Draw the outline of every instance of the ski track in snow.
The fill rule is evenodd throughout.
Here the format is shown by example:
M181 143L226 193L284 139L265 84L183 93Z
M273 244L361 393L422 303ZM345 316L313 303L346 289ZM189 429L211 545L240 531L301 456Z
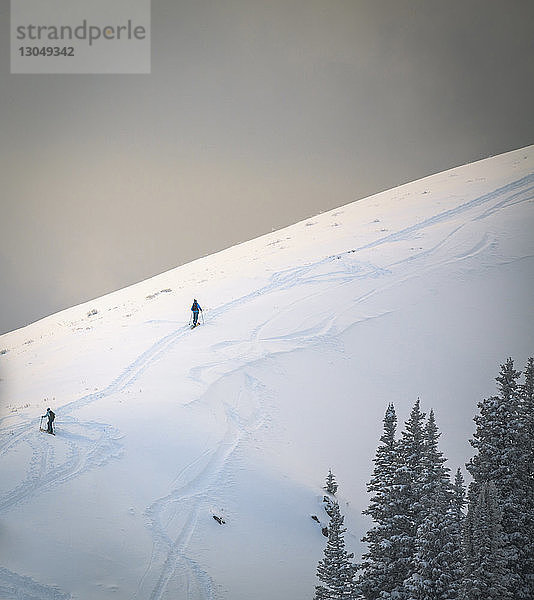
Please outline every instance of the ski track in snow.
M355 252L376 247L388 242L407 239L415 233L437 224L451 220L472 209L496 201L486 211L473 217L472 221L483 219L496 211L517 203L532 200L533 194L534 174L530 174L522 178L498 189L474 199L454 208L442 212L419 223L413 225L357 248Z
M278 343L278 351L286 352L324 338L334 338L337 333L335 316L315 315L315 320L305 328L285 335L271 336L262 334L275 319L295 308L287 305L250 332L248 340L221 341L209 347L215 355L221 355L224 359L191 369L188 377L204 386L204 393L194 402L205 402L212 385L228 374L241 374L249 417L242 408L225 404L226 430L219 442L183 468L174 480L185 480L167 495L154 501L145 511L154 540L154 548L133 600L162 600L171 580L182 582L187 598L214 599L216 595L214 583L202 566L187 556L187 549L201 514L206 511L217 481L241 442L262 424L266 414L262 384L246 373L247 365L273 353L273 342ZM491 249L493 242L486 233L469 248L455 249L451 239L467 224L483 219L518 203L532 201L534 194L534 173L494 191L371 242L337 255L328 256L314 263L274 273L265 286L210 311L210 321L272 292L282 292L296 286L310 286L306 301L313 295L331 297L333 288L360 279L382 279L382 283L354 300L356 304L405 279L383 280L401 265L414 264L437 252L450 243L453 247L440 264L461 261ZM120 432L109 424L80 421L73 415L78 409L122 391L135 382L147 369L179 341L190 333L188 326L181 326L155 343L140 355L103 390L84 396L61 407L61 435L51 439L37 431L37 421L29 418L16 425L0 427L0 457L23 445L30 445L32 456L24 481L0 497L0 515L17 506L119 456L122 449ZM385 267L357 261L358 252L416 237L427 228L452 221L470 210L475 213L461 224L454 227L432 248L418 248L415 253ZM0 567L0 594L8 600L21 599L63 600L71 597L56 588L44 586ZM183 522L178 533L172 536L165 515L182 514ZM68 446L64 460L56 460L54 446L60 440ZM339 270L320 273L321 267L339 259ZM154 576L156 554L165 557L158 576ZM225 354L233 351L231 366L224 371ZM149 576L157 582L148 595L145 589ZM203 462L205 466L188 480L187 473ZM418 276L420 269L406 276Z
M217 482L240 443L264 423L265 411L262 400L266 390L260 382L240 368L233 373L239 373L242 380L241 392L238 398L239 405L244 402L250 414L246 416L236 408L228 403L224 404L227 428L221 440L211 451L207 451L183 468L176 479L180 478L201 459L209 455L209 460L199 473L166 496L157 500L146 509L145 513L149 520L154 539L153 558L158 548L165 550L166 558L156 584L149 596L149 600L161 600L170 581L178 573L188 572L196 579L194 588L202 599L211 600L215 598L215 586L209 575L201 565L186 554L187 547L194 533L201 514L208 514L208 508L213 494L217 487ZM170 537L162 520L171 510L181 514L189 511L187 518L179 533L174 539ZM142 594L143 583L153 567L152 557L134 599L146 597ZM203 402L202 398L192 402ZM198 597L189 594L187 598ZM186 585L191 586L191 578Z
M30 578L16 574L4 568L0 567L0 597L3 600L70 600L72 595L61 592L58 588L50 586L45 586L36 582Z

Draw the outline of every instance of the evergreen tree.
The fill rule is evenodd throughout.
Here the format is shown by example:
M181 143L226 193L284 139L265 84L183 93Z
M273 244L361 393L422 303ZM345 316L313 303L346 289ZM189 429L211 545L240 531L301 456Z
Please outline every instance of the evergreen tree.
M401 581L401 575L394 572L391 566L396 558L398 541L394 539L396 528L398 493L394 486L394 480L398 463L398 452L396 438L397 418L393 404L388 405L383 421L384 425L383 431L374 461L374 468L372 477L367 487L368 492L372 494L369 506L363 513L370 516L374 523L373 527L367 532L362 541L368 543L368 551L363 557L361 566L362 572L359 581L360 588L366 599L374 600L392 591Z
M424 454L422 458L423 467L418 485L420 492L419 502L420 508L420 523L417 528L415 542L415 549L412 565L412 572L405 582L405 589L409 597L418 600L450 600L456 597L459 583L458 562L459 540L455 535L456 518L452 503L452 488L447 469L444 464L446 459L438 448L439 433L433 411L431 411L424 430L425 436Z
M406 469L411 475L412 483L419 480L423 469L423 458L425 451L425 427L424 420L426 415L420 411L420 401L418 398L405 425L405 431L401 433L400 448Z
M519 390L520 402L520 419L522 427L522 438L524 442L525 452L524 475L525 495L525 518L526 540L523 550L523 577L527 596L534 599L534 358L530 356L524 371L525 379Z
M509 357L504 365L501 365L501 371L499 375L496 379L502 400L510 402L516 401L518 385L517 381L521 374L521 372L515 370L513 361L511 357Z
M478 405L480 413L474 417L477 428L470 443L477 450L477 454L469 461L467 467L474 480L469 490L470 497L477 498L480 487L487 481L493 480L497 483L502 499L506 497L501 487L510 485L510 465L518 457L514 456L517 446L519 423L519 401L516 393L517 387L517 380L520 375L513 367L513 362L510 357L505 365L501 365L501 371L500 376L496 378L501 395L491 397L482 401Z
M421 461L423 467L421 475L421 504L423 513L428 512L434 504L433 500L437 495L443 496L444 504L448 509L452 495L452 491L449 474L449 470L445 465L446 459L441 451L439 450L438 443L441 434L438 429L433 410L431 410L426 424L424 428L424 454Z
M338 485L333 474L331 470L330 469L326 479L326 484L324 488L329 494L334 495L336 494L338 487Z
M463 569L464 558L463 549L463 536L465 520L464 508L466 504L466 492L464 479L460 469L458 467L452 488L452 500L451 504L452 522L451 530L454 550L453 553L453 583L451 587L451 598L458 598L460 594L460 590L464 572Z
M356 600L357 594L355 580L356 567L350 560L355 556L345 550L344 534L346 530L343 526L344 518L340 513L338 502L331 502L330 519L328 529L328 539L323 558L318 564L317 573L318 578L323 584L316 586L315 600Z
M396 417L392 404L388 407L384 421L384 432L375 459L375 469L368 490L374 494L368 509L364 512L372 517L375 524L362 540L368 543L368 551L363 557L360 589L367 600L385 599L406 600L410 595L403 583L413 574L413 561L417 528L421 524L422 492L421 487L425 441L424 424L425 415L420 410L420 404L417 400L406 423L400 440L395 442Z
M471 502L466 520L464 543L465 560L464 567L464 576L460 596L461 600L503 600L514 597L511 591L513 584L508 564L509 558L506 551L506 543L501 524L502 512L499 505L498 494L495 484L490 481L481 485L475 502Z
M527 362L524 373L525 377L524 384L520 385L521 393L520 394L523 402L527 405L532 409L534 405L534 358L530 357Z
M526 457L527 477L531 484L531 490L534 483L534 358L530 357L527 362L524 373L525 377L524 383L519 387L520 407L520 418L522 426L522 435L526 448Z
M464 508L466 504L466 500L465 481L460 468L458 468L455 477L452 489L453 494L452 497L452 509L460 532L463 528L464 518Z
M396 531L393 538L396 543L397 550L393 566L394 570L399 576L399 581L393 590L391 597L397 600L408 600L411 596L411 591L405 586L405 581L409 580L414 573L414 559L416 551L416 545L417 533L425 515L425 496L423 471L425 467L426 438L424 421L425 413L421 412L418 398L407 420L399 442L399 459L394 478L394 486L397 497Z
M487 482L494 482L501 503L503 536L508 562L509 576L505 579L510 582L513 597L519 600L532 600L532 588L529 582L532 562L528 553L531 547L529 530L532 519L532 511L528 499L532 494L532 483L529 479L529 470L528 441L525 435L525 421L522 408L524 401L520 402L520 388L517 381L520 375L514 368L513 362L510 357L502 367L497 380L499 395L484 400L479 404L480 414L474 417L477 427L471 443L477 452L467 466L473 478L469 491L470 511L479 501L481 491ZM476 529L476 523L472 526Z

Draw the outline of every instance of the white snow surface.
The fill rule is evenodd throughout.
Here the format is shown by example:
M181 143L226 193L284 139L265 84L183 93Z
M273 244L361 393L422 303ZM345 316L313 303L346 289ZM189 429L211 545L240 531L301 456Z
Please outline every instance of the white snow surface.
M321 502L327 469L332 468L340 487L338 495L347 526L346 545L358 558L363 550L360 540L369 524L361 514L368 502L366 489L387 403L395 403L400 427L418 396L425 411L433 407L442 433L441 446L454 470L468 459L477 401L494 393L499 366L511 355L520 370L534 350L533 322L534 224L534 146L441 173L364 199L193 262L0 337L0 599L64 600L311 599L316 581L315 571L326 541L312 515L327 523ZM56 413L56 437L39 432L40 417L49 405ZM187 326L193 296L204 309L205 324L192 331Z

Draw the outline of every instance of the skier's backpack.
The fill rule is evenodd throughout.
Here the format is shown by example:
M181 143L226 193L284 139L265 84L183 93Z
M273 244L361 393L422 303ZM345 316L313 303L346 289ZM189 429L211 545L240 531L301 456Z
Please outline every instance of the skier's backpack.
M55 413L51 410L50 409L49 416L50 422L53 422L55 418Z

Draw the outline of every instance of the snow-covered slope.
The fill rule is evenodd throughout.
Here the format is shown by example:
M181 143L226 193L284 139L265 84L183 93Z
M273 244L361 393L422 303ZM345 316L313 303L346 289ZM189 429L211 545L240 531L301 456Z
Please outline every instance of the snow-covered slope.
M223 599L227 600L310 599L325 540L310 514L326 520L320 504L325 475L332 467L340 485L341 508L346 517L348 546L358 554L362 549L359 541L367 525L361 513L367 502L365 490L386 404L394 401L401 421L418 396L425 410L433 406L443 434L442 447L455 469L470 455L468 442L477 401L493 392L499 364L511 354L520 368L533 349L534 201L534 146L439 174L362 200L197 261L0 337L0 598L107 600ZM57 436L39 433L39 419L49 405L57 414ZM205 324L191 332L187 324L193 296L204 306Z

